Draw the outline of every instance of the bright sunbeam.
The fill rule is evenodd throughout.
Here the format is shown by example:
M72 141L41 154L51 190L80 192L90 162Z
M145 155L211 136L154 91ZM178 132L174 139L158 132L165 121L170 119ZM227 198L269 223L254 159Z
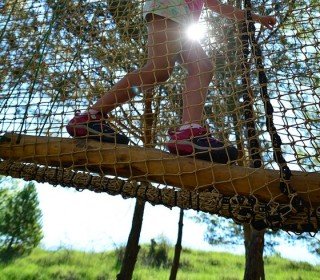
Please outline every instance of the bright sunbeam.
M191 24L187 29L187 37L192 40L199 41L204 38L207 32L207 30L205 24L201 23L193 23L195 24Z

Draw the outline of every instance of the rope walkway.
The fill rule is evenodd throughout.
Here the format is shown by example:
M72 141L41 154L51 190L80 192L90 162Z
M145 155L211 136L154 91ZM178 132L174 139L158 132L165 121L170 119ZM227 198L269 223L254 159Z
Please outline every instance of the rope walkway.
M121 195L125 198L134 197L147 201L154 205L162 204L168 207L177 206L186 209L192 209L233 218L236 222L251 223L256 229L269 228L289 230L298 233L305 232L315 232L319 230L318 220L320 200L319 184L320 180L320 174L293 173L293 183L301 197L307 198L310 203L309 207L299 208L298 212L293 203L293 197L289 200L278 189L279 180L277 172L260 169L248 169L238 166L233 166L230 170L226 170L226 165L216 164L189 158L177 158L176 156L151 149L121 145L115 149L112 144L102 143L92 140L79 140L29 136L5 135L0 142L0 157L6 159L0 163L0 173L9 176L75 188L79 190L86 189L97 192L106 192L112 195ZM252 190L248 189L248 173L253 172L250 177ZM152 181L162 184L161 188L151 184ZM162 162L166 166L166 170L158 169ZM117 175L111 179L105 175ZM176 187L163 187L168 184ZM127 176L127 180L118 178ZM197 188L193 187L196 185L194 179L198 184ZM214 177L209 178L213 171Z

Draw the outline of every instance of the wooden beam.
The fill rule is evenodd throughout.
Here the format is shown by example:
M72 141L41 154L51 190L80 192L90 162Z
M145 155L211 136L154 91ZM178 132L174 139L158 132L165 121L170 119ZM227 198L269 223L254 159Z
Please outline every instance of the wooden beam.
M118 145L85 139L78 139L51 137L39 137L26 135L6 134L0 140L0 158L7 160L68 168L78 170L85 170L105 175L111 175L138 180L148 180L153 182L191 190L201 190L212 187L225 195L239 194L248 196L253 195L262 201L268 202L272 200L283 203L288 203L288 198L279 191L279 172L274 170L256 169L231 165L224 165L195 159L194 157L180 157L155 149L134 146ZM315 207L320 205L320 173L293 172L291 185L305 201Z

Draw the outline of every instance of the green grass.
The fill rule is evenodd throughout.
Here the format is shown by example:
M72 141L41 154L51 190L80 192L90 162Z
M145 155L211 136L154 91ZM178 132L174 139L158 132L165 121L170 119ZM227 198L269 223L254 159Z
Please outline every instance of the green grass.
M115 279L120 267L118 254L121 250L99 253L88 253L64 249L56 251L47 251L40 249L35 249L31 255L18 259L7 265L0 265L0 280L47 280L55 279L74 280L93 279L98 280ZM244 263L244 257L227 253L206 252L184 249L181 256L180 268L178 272L178 279L181 280L230 280L243 279ZM295 280L302 279L313 280L320 279L320 266L314 266L304 262L296 262L283 259L279 257L269 257L265 259L265 267L266 279L270 279L274 280L281 279ZM169 247L168 257L169 261L159 268L152 267L147 264L147 258L150 246L143 246L140 252L133 279L138 280L168 280L170 271L170 261L173 255L173 249Z

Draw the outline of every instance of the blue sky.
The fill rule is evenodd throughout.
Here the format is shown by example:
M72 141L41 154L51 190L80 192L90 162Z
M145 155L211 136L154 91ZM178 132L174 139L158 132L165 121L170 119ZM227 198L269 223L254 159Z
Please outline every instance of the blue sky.
M44 238L42 241L42 246L48 249L55 249L61 247L72 249L91 251L103 251L113 249L118 246L126 244L127 239L131 226L133 212L135 204L135 199L124 199L120 196L112 196L102 193L96 193L88 191L78 192L73 189L69 189L60 187L54 187L48 184L37 184L38 195L43 216L42 220L43 224ZM148 203L146 205L143 225L140 239L141 243L150 243L151 238L157 238L164 235L173 246L176 243L179 211L179 208L170 209L163 206L153 206ZM202 224L195 223L192 219L188 218L196 214L194 210L185 211L183 235L183 247L191 248L209 251L229 251L240 254L244 254L244 246L238 246L230 248L222 247L213 247L205 242L203 238L206 226ZM294 246L283 243L279 248L283 257L289 258L295 260L307 261L314 264L320 263L320 260L310 254L304 246L299 243Z

